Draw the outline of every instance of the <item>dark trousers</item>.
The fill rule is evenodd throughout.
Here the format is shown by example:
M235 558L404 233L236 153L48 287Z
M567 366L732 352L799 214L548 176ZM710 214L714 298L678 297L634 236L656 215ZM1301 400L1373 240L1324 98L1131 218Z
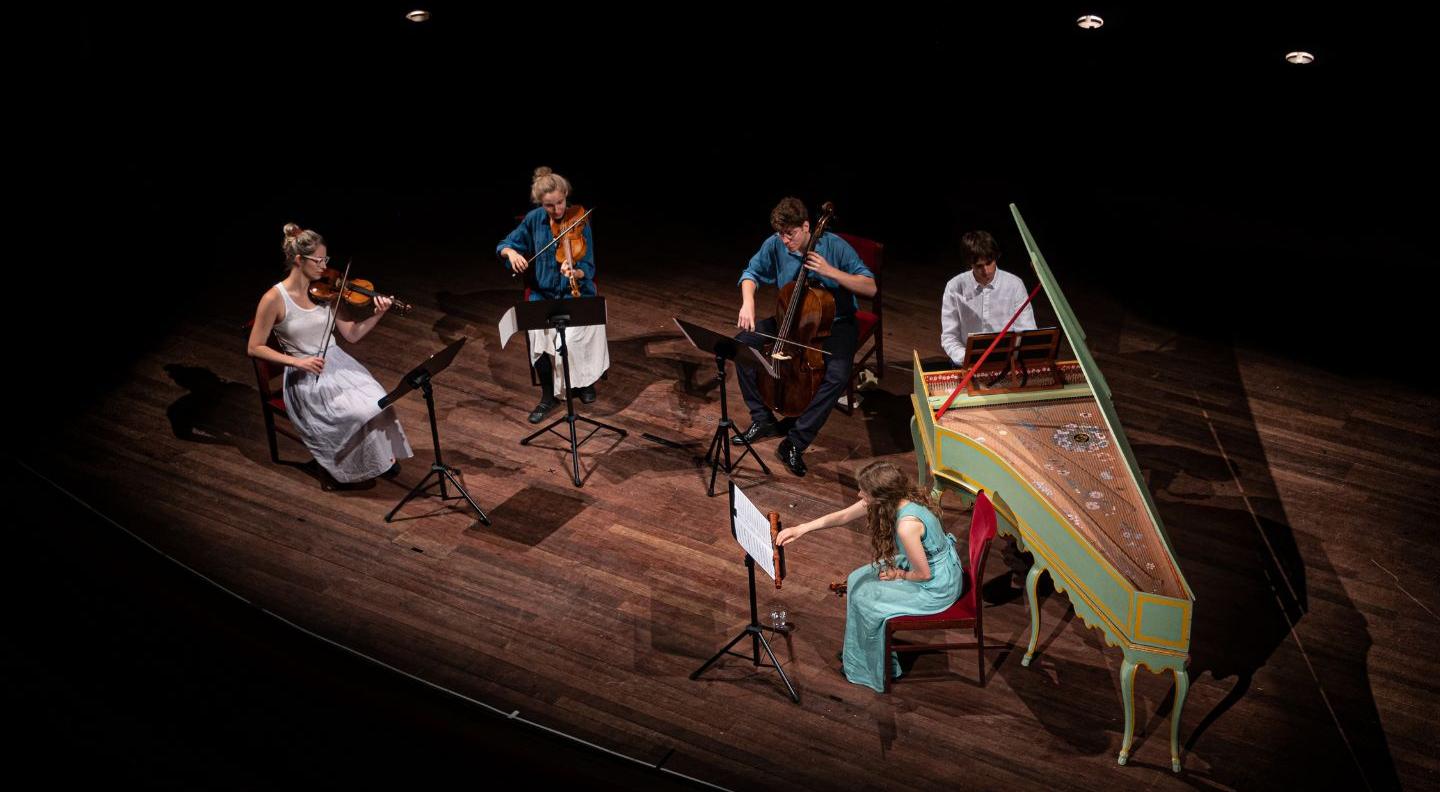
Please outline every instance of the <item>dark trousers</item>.
M550 356L546 354L541 356L533 362L533 367L539 381L539 386L542 392L542 401L554 401L554 374Z
M825 375L819 390L786 435L797 449L804 450L812 443L842 394L846 391L853 367L853 358L858 338L858 328L852 316L835 320L830 335L821 347L827 352ZM775 421L773 414L760 397L757 384L758 373L751 367L736 366L739 384L753 422ZM750 332L742 332L735 337L739 342L758 349L771 340ZM776 322L773 317L757 322L756 330L771 335L776 335Z

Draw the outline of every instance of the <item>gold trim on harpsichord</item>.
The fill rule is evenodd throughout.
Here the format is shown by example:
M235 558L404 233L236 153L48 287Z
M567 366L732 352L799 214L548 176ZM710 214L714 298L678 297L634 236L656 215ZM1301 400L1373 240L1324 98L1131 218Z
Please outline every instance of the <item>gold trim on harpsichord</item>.
M938 425L935 432L944 434L938 437L934 449L942 455L934 459L943 459L943 441L949 439L980 452L1005 470L1009 471L1016 484L1030 493L1038 504L1061 526L1066 530L1071 530L1069 520L1055 508L1053 504L1039 492L1011 465L991 449L962 434ZM1135 585L1115 568L1111 562L1096 550L1090 541L1076 542L1122 590L1138 591ZM1129 625L1129 618L1121 619L1106 607L1106 609L1115 619ZM1015 522L1018 526L1022 522L1016 518ZM1068 572L1071 568L1061 565ZM944 463L933 463L937 466Z
M1190 602L1195 599L1193 590L1176 563L1174 549L1134 455L1127 436L1114 409L1112 395L1107 381L1085 345L1085 335L1066 298L1016 205L1012 203L1010 209L1030 258L1032 266L1055 312L1057 320L1084 374L1085 379L1092 391L1103 422L1117 446L1123 450L1122 456L1137 486L1138 493L1158 536L1166 551L1166 560L1175 579Z
M1056 576L1050 568L1042 566L1042 570L1051 574L1057 592L1070 599L1074 611L1087 629L1096 630L1101 634L1106 646L1122 650L1132 662L1144 666L1153 673L1176 670L1188 664L1189 654L1184 651L1173 651L1169 649L1117 639L1126 637L1095 606L1094 600L1087 595L1084 589L1071 586L1062 576ZM1162 664L1153 664L1147 659L1152 657L1171 658L1179 662ZM1087 614L1086 609L1094 613L1097 621L1105 622L1105 625L1094 623ZM1074 607L1076 594L1084 607Z
M1192 614L1187 600L1155 595L1140 590L1087 540L1076 543L1116 585L1127 597L1130 612L1123 616L1103 602L1093 597L1082 587L1072 586L1067 582L1076 578L1074 570L1059 560L1058 556L1033 527L1018 517L1005 501L1002 494L961 472L943 465L941 447L945 439L960 443L979 452L1006 471L1063 530L1069 530L1069 521L1010 465L992 450L968 437L936 424L932 424L934 435L924 432L920 433L932 474L944 478L969 490L972 495L983 488L989 493L999 515L1017 531L1028 549L1042 556L1046 562L1045 569L1054 576L1063 578L1066 584L1062 587L1072 596L1079 595L1093 612L1108 625L1120 642L1106 640L1108 645L1140 651L1167 652L1161 647L1188 648ZM1140 622L1143 602L1176 604L1181 611L1181 641L1175 641L1145 634ZM918 398L912 393L912 408L918 407ZM1182 650L1175 656L1188 657ZM1107 631L1087 622L1087 626Z
M976 395L965 392L959 393L951 406L952 410L1002 404L1009 404L1093 396L1091 389L1082 376L1082 381L1068 384L1060 387ZM917 350L913 352L914 368L919 386L924 392L927 406L933 418L933 413L950 395L949 391L931 394L925 375L957 374L956 380L963 378L964 369L950 369L922 372ZM1072 360L1059 363L1079 363Z
M1161 645L1179 649L1188 649L1191 628L1192 608L1188 607L1190 601L1143 592L1136 592L1135 617L1136 622L1134 634L1136 638ZM1180 633L1183 640L1175 641L1169 640L1154 634L1146 634L1141 623L1147 602L1179 610L1181 623Z

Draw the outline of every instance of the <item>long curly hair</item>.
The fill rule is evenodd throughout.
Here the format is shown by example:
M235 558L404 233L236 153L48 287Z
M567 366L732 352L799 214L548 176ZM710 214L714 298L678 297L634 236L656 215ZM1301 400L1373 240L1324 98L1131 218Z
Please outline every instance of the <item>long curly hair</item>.
M870 533L875 564L877 568L889 563L896 554L895 534L896 516L901 500L908 500L934 510L929 494L919 488L902 470L892 463L878 460L869 464L860 470L857 476L858 485L867 497L868 528Z

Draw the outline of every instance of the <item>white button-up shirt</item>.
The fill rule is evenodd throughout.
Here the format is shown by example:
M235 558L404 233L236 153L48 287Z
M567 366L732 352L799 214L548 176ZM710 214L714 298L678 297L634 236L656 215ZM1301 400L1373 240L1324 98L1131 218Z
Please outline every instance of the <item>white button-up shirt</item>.
M973 272L967 270L953 278L946 285L942 300L942 322L941 344L953 363L959 368L963 363L967 339L971 334L1001 331L1029 294L1020 278L997 268L994 278L985 286L978 286ZM1032 306L1028 304L1011 328L1012 332L1036 329Z

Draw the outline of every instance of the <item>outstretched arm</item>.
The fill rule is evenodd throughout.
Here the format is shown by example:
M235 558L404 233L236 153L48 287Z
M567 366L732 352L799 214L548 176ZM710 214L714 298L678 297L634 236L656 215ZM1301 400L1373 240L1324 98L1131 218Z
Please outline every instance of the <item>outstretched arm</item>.
M862 517L866 514L866 502L862 499L850 506L826 515L815 520L782 530L777 537L777 544L784 546L794 541L805 534L812 531L835 527L846 524Z

